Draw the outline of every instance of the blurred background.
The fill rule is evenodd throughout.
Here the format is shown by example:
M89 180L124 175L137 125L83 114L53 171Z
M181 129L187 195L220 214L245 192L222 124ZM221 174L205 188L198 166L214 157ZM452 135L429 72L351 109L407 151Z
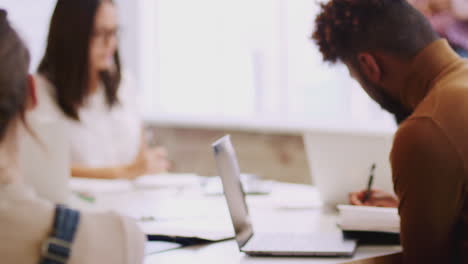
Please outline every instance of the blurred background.
M132 75L139 90L141 110L149 130L154 131L157 143L166 146L174 163L175 172L196 172L202 175L215 174L209 146L212 140L225 133L231 133L238 147L241 165L247 172L260 174L266 177L294 182L309 182L310 178L302 141L302 133L311 129L334 127L345 129L349 126L393 126L394 120L369 99L356 82L351 79L345 67L324 64L317 48L311 39L314 19L319 7L317 0L131 0L116 0L120 19L120 48L123 58L125 71ZM32 54L31 72L35 72L45 47L49 22L55 4L55 0L0 0L0 7L8 10L10 19L29 47Z

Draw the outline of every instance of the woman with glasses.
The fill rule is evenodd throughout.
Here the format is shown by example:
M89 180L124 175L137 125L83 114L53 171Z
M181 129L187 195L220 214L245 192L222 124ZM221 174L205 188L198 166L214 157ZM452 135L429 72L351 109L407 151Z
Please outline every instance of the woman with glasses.
M69 125L72 168L72 175L76 177L113 179L118 178L135 178L144 174L164 172L169 168L166 151L161 148L147 148L144 138L141 119L138 112L137 89L129 77L122 69L118 49L118 19L115 5L112 0L58 0L51 20L47 46L44 56L39 66L35 81L38 92L38 107L29 117L34 118L55 118L62 119Z

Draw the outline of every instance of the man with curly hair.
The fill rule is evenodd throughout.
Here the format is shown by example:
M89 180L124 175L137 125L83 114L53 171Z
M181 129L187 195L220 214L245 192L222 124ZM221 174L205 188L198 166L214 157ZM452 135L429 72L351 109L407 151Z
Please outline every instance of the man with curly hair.
M316 28L312 38L318 45L325 61L332 63L340 62L347 66L351 74L361 85L368 95L385 109L394 114L400 126L396 133L390 158L396 198L379 191L372 191L370 200L364 201L365 191L351 194L350 199L353 204L398 206L401 219L401 240L403 248L403 260L405 264L426 263L468 263L468 62L463 60L451 49L446 40L439 38L423 15L404 0L331 0L321 6L321 10L316 19Z

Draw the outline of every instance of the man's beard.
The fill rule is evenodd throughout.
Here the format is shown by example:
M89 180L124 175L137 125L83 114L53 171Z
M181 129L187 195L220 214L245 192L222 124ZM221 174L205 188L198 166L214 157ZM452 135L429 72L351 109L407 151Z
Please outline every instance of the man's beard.
M378 104L385 110L391 113L394 117L398 125L399 125L409 117L413 113L409 110L399 101L390 96L384 89L385 88L373 84L365 78L363 74L361 74L361 78L362 84L360 85L366 85L365 89L369 96Z
M382 87L378 87L374 86L373 88L376 89L376 90L379 95L375 98L380 98L378 99L374 99L383 109L387 111L393 115L398 125L399 125L409 117L412 113L412 112L405 107L402 103L394 99L384 91Z

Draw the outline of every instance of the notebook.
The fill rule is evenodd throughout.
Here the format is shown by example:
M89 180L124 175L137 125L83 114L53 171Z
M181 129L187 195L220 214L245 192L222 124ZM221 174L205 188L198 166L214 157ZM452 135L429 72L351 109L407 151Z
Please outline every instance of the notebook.
M365 206L342 205L338 205L339 214L338 221L338 225L345 233L349 237L355 238L359 240L360 244L366 243L379 244L399 244L400 222L400 217L396 208L389 208Z
M144 234L145 233L150 241L164 241L178 243L185 246L203 243L223 241L234 238L234 231L230 224L226 221L204 218L206 219L191 219L165 222L151 221L139 221L138 223Z

